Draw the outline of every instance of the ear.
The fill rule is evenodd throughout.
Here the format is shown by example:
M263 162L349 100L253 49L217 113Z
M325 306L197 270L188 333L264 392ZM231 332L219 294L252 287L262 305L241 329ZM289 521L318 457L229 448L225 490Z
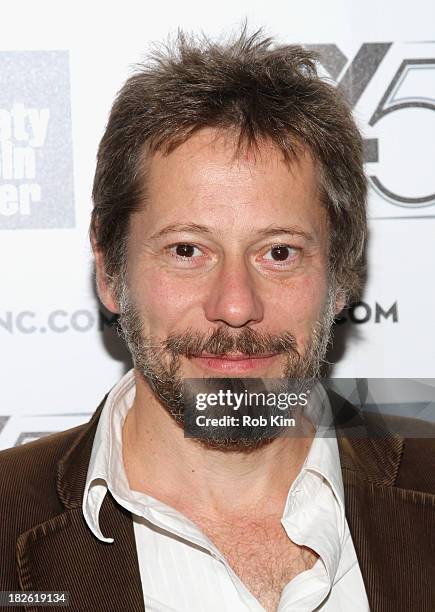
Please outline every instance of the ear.
M104 256L101 250L97 245L94 233L92 233L91 238L92 249L95 257L96 281L97 292L100 300L105 307L111 312L115 314L119 314L119 309L114 296L113 285L113 280L107 273L105 267L105 261Z
M335 305L335 316L336 316L342 311L346 304L346 291L343 289L339 289L337 292L336 296Z

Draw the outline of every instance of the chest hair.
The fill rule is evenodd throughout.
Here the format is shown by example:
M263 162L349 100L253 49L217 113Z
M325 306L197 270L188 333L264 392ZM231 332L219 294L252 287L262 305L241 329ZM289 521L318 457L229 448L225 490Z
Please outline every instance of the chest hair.
M273 517L263 520L250 520L237 524L233 522L199 521L200 525L204 532L224 556L230 566L250 592L254 595L267 612L275 612L277 608L283 589L295 576L304 571L312 568L318 557L317 553L306 547L297 545L290 540L278 517Z

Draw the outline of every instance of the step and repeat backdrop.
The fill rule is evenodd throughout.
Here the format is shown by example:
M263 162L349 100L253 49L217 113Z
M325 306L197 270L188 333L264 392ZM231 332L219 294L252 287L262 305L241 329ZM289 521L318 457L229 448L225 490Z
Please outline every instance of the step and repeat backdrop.
M361 302L345 312L337 324L332 358L335 362L334 376L344 378L434 378L435 365L435 117L435 4L424 1L393 0L382 3L370 0L316 2L223 0L216 6L191 0L156 4L127 0L122 3L89 3L86 9L66 3L41 1L33 4L18 0L3 8L0 48L0 449L15 445L86 421L104 395L130 366L127 353L111 327L112 317L99 306L94 289L92 258L88 236L95 155L114 95L154 41L163 40L180 28L219 37L238 30L245 17L251 30L261 26L280 42L303 43L321 54L320 71L346 91L365 139L365 157L369 186L370 240L368 250L368 282Z

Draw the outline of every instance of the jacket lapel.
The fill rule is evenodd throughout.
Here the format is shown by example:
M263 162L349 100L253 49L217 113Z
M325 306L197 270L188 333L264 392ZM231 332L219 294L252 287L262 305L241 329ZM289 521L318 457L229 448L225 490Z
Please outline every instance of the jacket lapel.
M69 608L70 612L104 610L116 612L120 610L144 611L144 605L131 515L117 504L109 492L105 497L100 514L100 522L103 532L114 538L114 543L108 544L100 541L90 532L82 513L82 498L94 435L103 404L102 403L89 423L83 428L73 444L58 464L57 490L66 511L31 529L19 537L17 544L17 558L20 583L23 590L53 591L58 590L69 592Z
M414 610L429 612L434 611L435 593L435 572L433 538L435 510L435 496L410 490L363 481L358 473L345 469L343 476L347 519L362 573L371 610L377 612L407 612Z
M400 488L395 485L404 449L404 440L383 429L378 415L364 417L351 406L341 400L339 410L334 412L338 418L337 432L345 495L346 515L366 589L371 611L379 612L408 612L412 610L432 612L435 600L435 574L433 540L435 496L431 494Z

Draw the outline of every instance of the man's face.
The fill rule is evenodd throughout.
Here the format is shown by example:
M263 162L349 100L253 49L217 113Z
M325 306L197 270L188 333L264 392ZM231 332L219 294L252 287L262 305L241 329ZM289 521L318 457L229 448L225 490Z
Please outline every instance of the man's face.
M328 289L328 227L326 211L321 207L315 165L308 154L289 165L284 162L281 151L272 144L262 144L258 150L235 155L235 143L232 137L216 137L216 131L208 129L199 132L167 156L157 153L151 159L147 176L147 201L141 210L131 216L125 279L120 307L122 324L137 367L155 388L156 378L176 379L172 389L166 389L169 405L182 378L233 377L277 378L315 375L324 354L335 309L335 298Z

